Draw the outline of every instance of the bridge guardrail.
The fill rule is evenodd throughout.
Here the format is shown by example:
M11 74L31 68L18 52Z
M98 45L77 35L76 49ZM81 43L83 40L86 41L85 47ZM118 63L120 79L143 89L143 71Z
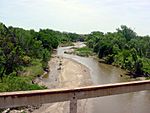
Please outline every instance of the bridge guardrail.
M82 87L70 89L53 89L41 90L27 91L9 92L0 93L0 108L6 108L23 106L30 105L37 105L41 104L57 102L70 101L70 113L77 113L77 100L91 98L106 96L113 95L121 94L126 93L134 92L146 90L150 90L150 80L145 80L143 81L139 81L127 82L121 83L109 84L94 86Z

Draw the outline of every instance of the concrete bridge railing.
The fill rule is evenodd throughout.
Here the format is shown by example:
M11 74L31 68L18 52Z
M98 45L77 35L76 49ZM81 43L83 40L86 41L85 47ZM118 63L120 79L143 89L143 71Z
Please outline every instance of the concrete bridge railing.
M82 87L78 88L70 89L64 89L44 90L26 91L12 92L8 92L0 93L0 108L4 108L17 107L29 105L37 105L41 104L57 102L70 101L70 113L77 113L77 100L91 98L99 97L104 96L114 95L126 93L141 91L146 90L150 90L150 80L147 80L143 81L139 81L120 83L110 84L95 86Z

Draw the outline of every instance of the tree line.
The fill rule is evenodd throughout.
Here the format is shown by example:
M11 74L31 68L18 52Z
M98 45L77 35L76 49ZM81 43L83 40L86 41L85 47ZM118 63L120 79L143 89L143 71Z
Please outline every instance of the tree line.
M90 33L92 34L85 35L88 47L93 49L92 50L97 54L99 58L104 60L106 62L104 63L112 64L118 66L122 67L121 68L129 70L134 76L138 76L142 75L149 76L150 72L150 36L138 36L137 33L130 28L124 25L123 24L120 28L116 29L116 32L111 32L105 33L97 31Z
M116 29L116 32L112 32L104 33L99 31L95 31L89 34L83 35L78 34L74 33L61 32L52 30L50 29L40 29L38 32L31 29L32 30L26 30L22 28L13 27L11 26L7 27L2 23L0 23L0 76L1 80L4 76L7 76L13 74L17 76L21 73L18 73L25 67L32 65L31 62L35 59L39 59L39 60L42 65L43 70L47 70L47 63L50 58L52 51L58 47L58 45L64 44L62 45L64 45L69 42L79 41L83 41L85 40L89 48L90 48L97 54L100 59L104 59L106 63L115 65L128 70L133 73L137 76L142 75L149 75L150 71L150 37L148 36L137 36L136 32L124 25L123 24L120 28Z
M25 67L31 65L32 60L36 59L40 59L43 69L46 70L47 68L47 63L50 58L52 51L57 48L59 44L63 43L64 44L67 42L71 42L84 39L81 37L82 36L75 33L71 33L55 31L50 29L40 29L39 32L32 30L26 30L22 28L13 27L11 26L7 27L2 23L0 23L0 77L1 79L5 76L11 75L12 73L18 76L23 67Z

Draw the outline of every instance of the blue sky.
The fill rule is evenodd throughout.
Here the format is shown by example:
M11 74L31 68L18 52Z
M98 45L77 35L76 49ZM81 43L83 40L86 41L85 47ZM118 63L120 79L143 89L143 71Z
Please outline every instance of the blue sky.
M150 12L149 14L150 8L150 0L0 0L0 21L4 23L8 26L11 25L11 26L22 27L26 29L33 29L37 30L40 28L48 28L61 31L64 31L80 33L89 33L93 31L112 32L121 25L126 25L130 27L136 31L139 35L150 35Z

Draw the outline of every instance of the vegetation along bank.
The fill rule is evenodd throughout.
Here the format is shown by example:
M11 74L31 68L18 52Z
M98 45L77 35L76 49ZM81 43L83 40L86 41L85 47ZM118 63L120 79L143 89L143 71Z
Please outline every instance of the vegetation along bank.
M44 71L48 71L48 62L50 59L53 49L55 49L60 45L65 45L63 46L70 44L74 41L79 41L83 39L80 35L73 33L61 32L48 29L40 29L39 32L32 30L27 30L10 26L11 27L7 27L2 23L0 23L0 92L10 91L31 90L40 89L44 89L47 87L37 85L33 83L34 77L38 77L44 73Z
M116 66L119 66L130 71L134 77L141 76L150 76L150 36L139 36L131 29L126 26L122 26L115 31L117 32L110 33L112 32L105 33L97 31L89 34L82 35L74 33L61 32L48 29L40 29L38 32L33 30L27 30L10 26L11 27L7 27L2 23L0 23L0 92L9 91L30 90L39 89L43 89L47 88L33 83L33 78L38 77L44 73L44 71L49 71L47 65L52 53L52 51L58 47L58 45L65 46L72 45L72 42L81 41L85 41L88 47L84 47L76 50L75 51L77 55L86 56L93 55L92 51L97 54L100 59L104 59L105 63L112 64Z
M139 36L130 28L124 25L122 25L120 29L119 27L116 31L117 32L110 33L112 32L105 33L97 31L98 32L93 32L90 34L89 35L85 35L87 44L89 48L93 49L94 52L97 53L97 54L100 59L104 59L105 63L112 64L116 66L120 66L121 68L129 70L131 74L133 77L144 76L150 76L150 36Z

